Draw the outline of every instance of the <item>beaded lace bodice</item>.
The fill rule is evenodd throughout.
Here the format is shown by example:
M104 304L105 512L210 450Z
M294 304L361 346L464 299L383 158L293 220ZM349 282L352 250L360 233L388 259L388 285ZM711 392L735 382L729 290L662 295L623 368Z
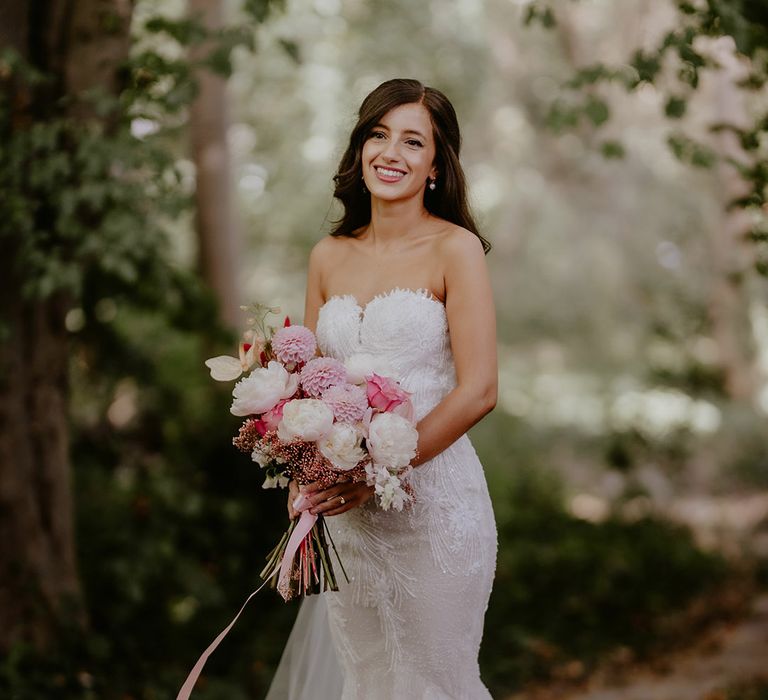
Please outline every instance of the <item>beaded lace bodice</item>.
M445 698L489 698L477 671L477 654L495 566L496 529L482 467L468 437L464 434L444 451L414 469L410 479L416 498L402 511L381 511L372 500L328 521L350 579L349 585L342 581L340 592L326 594L332 633L346 677L343 699ZM417 421L424 417L457 385L445 306L428 291L396 288L372 298L363 308L352 295L331 296L320 309L316 332L321 352L341 360L358 351L384 356L403 388L411 392Z
M321 308L317 326L318 342L323 353L342 360L354 353L363 352L385 356L402 386L414 393L413 400L418 420L428 412L438 400L455 385L455 374L447 329L447 320L443 304L424 289L415 290L396 288L376 296L362 308L353 295L338 295L330 297Z

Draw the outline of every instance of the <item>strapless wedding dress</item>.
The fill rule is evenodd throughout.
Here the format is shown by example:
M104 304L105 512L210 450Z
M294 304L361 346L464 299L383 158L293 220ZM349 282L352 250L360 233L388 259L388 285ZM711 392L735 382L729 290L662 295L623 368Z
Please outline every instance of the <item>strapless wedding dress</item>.
M497 541L495 521L481 463L466 433L434 458L415 468L410 478L416 499L401 511L381 511L373 501L327 520L350 582L337 570L340 590L309 597L303 603L267 700L487 700L491 696L479 677L478 654L496 563ZM404 388L411 392L417 420L422 418L457 384L444 305L427 291L396 288L377 296L362 308L352 295L333 296L320 308L316 335L323 354L343 360L353 353L364 352L384 356Z

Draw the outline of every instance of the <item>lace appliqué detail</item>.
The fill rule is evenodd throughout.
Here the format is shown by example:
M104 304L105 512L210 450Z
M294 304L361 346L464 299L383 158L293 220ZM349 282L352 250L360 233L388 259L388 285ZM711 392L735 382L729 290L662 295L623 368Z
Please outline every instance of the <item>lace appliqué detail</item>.
M477 655L495 567L496 529L482 467L466 434L433 459L415 468L410 477L416 500L401 512L379 510L372 502L328 520L351 582L341 580L339 592L326 594L335 643L345 672L344 700L363 697L373 700L394 700L401 697L480 700L491 698L479 678ZM319 310L317 340L323 353L341 360L358 351L383 356L411 395L417 420L429 413L456 384L445 306L427 290L396 288L376 296L362 307L352 294L331 296Z

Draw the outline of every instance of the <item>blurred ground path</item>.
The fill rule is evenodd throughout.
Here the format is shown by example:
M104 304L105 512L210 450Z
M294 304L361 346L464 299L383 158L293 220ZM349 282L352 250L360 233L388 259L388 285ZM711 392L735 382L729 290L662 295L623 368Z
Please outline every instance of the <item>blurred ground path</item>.
M665 663L663 671L627 669L626 676L609 679L596 676L589 682L591 687L575 691L551 687L513 696L507 700L726 700L725 688L746 682L768 681L768 593L756 597L750 615L730 627L723 627L701 648L676 654Z
M511 696L503 700L728 700L732 697L747 698L753 695L729 696L724 690L735 685L759 681L768 682L768 593L761 593L753 601L750 613L737 621L715 624L701 639L692 639L689 647L675 652L666 658L655 659L649 666L626 666L597 672L580 686L554 683ZM701 545L737 557L745 555L763 559L768 557L768 492L721 496L701 494L675 498L665 509L667 517L690 527Z
M683 656L672 661L669 669L663 675L649 672L633 674L620 685L597 687L577 693L561 696L562 700L717 700L726 697L719 692L725 687L737 683L759 679L768 679L768 593L756 598L751 615L728 630L723 630L715 648L710 652Z

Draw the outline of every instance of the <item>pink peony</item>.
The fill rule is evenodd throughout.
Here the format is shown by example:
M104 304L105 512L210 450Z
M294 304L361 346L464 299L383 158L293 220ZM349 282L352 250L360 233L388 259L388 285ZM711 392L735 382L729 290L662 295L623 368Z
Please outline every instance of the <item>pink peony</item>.
M382 412L390 412L402 404L409 401L410 393L402 389L396 381L390 378L373 373L368 381L366 386L367 396L370 406Z
M312 331L301 325L283 327L275 332L272 338L272 348L278 360L284 363L294 362L299 363L307 362L315 355L316 347L316 340Z
M300 374L300 382L303 389L306 394L313 397L319 397L327 389L335 385L347 383L347 371L343 363L333 358L327 357L319 357L311 360L305 365Z
M277 430L283 414L283 408L289 399L284 399L271 409L263 414L261 417L261 421L266 428L266 430Z
M334 385L324 391L321 398L332 410L337 421L348 422L355 422L362 419L369 406L365 389L354 384L347 383Z

